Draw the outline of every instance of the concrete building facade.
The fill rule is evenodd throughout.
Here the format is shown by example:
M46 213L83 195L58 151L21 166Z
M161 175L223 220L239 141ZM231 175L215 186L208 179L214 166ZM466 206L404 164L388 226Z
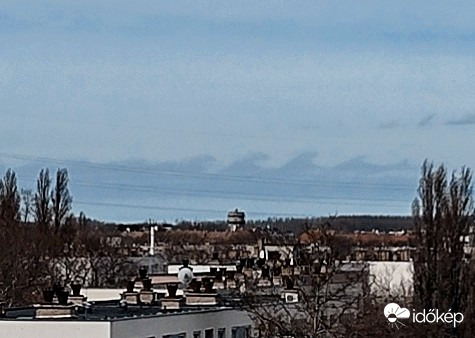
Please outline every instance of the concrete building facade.
M121 311L118 306L114 308L102 307L93 305L91 313L69 318L50 318L34 319L29 308L11 310L5 314L4 318L0 318L0 337L31 338L167 338L246 338L250 336L251 320L246 312L224 307L217 307L205 309L187 310L176 312L156 312L151 308L147 308L142 311L138 308L130 314L121 316Z

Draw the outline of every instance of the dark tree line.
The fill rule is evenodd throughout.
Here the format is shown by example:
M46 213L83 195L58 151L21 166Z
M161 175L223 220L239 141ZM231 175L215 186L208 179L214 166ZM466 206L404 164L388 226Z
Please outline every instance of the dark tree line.
M319 228L323 225L330 223L333 230L346 232L378 230L384 232L390 231L411 230L413 225L413 221L411 216L386 216L356 215L349 215L347 216L324 217L302 218L294 218L290 217L286 218L270 218L259 220L247 220L245 227L267 229L283 232L293 233L297 235L309 227ZM224 231L230 229L225 219L218 221L207 221L195 222L183 220L176 223L175 228L191 230L194 229ZM148 224L143 223L138 224L116 225L119 230L123 231L127 228L133 231L140 231L147 228Z

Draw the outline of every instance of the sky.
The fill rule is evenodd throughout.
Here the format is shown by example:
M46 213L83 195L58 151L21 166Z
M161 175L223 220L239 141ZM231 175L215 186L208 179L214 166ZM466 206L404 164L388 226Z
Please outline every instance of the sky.
M82 210L101 219L131 221L147 219L216 218L235 206L254 211L254 217L269 215L326 215L334 213L408 214L415 194L420 165L425 158L447 165L451 171L463 165L475 168L475 159L470 155L475 139L475 94L473 87L475 72L475 27L473 2L409 1L386 2L376 1L142 1L138 2L104 1L1 1L0 16L0 165L23 173L19 184L32 187L40 167L69 167L75 201L75 211ZM278 188L278 181L266 186L246 186L226 176L272 179L303 180L337 184L339 189L306 191L303 182L291 186L293 197L321 199L306 204L288 201L289 191ZM127 181L128 186L158 184L148 196L118 196L119 179ZM379 202L395 183L399 181L405 192L397 196L398 206ZM249 200L258 194L274 196L279 202ZM184 180L196 192L178 196ZM169 174L187 174L186 179L166 181ZM357 188L366 184L374 188L369 196ZM98 189L98 184L114 185L107 193ZM148 171L153 178L138 175L137 169ZM226 191L227 198L216 197L216 191ZM368 197L363 205L348 202ZM376 178L366 173L381 169Z

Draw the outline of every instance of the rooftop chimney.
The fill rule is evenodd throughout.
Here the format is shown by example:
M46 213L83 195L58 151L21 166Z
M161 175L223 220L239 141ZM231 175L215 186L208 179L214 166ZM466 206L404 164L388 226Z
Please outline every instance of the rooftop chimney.
M62 290L57 293L58 301L58 303L61 305L66 305L68 304L69 292L64 290Z
M122 300L128 303L129 304L138 304L139 301L138 296L138 292L134 292L135 281L133 280L128 280L126 283L126 291L121 294Z
M178 287L178 283L168 283L167 286L168 293L167 297L162 298L161 301L161 306L162 310L177 310L181 308L182 301L182 297L178 297L176 294Z
M43 298L45 303L53 303L55 292L54 293L53 289L50 288L48 289L43 290Z
M167 285L168 297L172 297L170 298L176 297L176 293L178 288L178 284L176 283L168 283Z
M142 280L143 288L142 290L147 291L151 291L152 285L152 280L150 278L146 278Z
M196 280L198 279L193 279L191 283L189 284L194 293L200 293L201 291L202 281Z
M145 267L140 267L139 270L139 275L141 279L143 279L147 278L148 269Z
M294 289L294 282L291 277L286 277L285 279L286 287L283 291L282 289L281 297L284 301L286 303L297 303L299 300L298 290Z
M240 260L236 261L236 270L238 273L242 273L244 267L246 263L246 260L244 259L238 259Z
M80 293L82 285L78 283L74 283L70 285L72 290L73 296L78 297L76 296L80 296Z
M286 288L288 290L292 290L294 288L294 284L293 280L289 277L287 277L285 278Z
M265 265L264 267L263 265L261 269L262 273L262 278L266 278L266 279L270 278L270 269L269 267Z
M214 281L210 278L206 277L202 279L205 290L202 294L201 289L201 281L196 281L193 285L194 287L192 292L186 292L185 296L186 305L191 306L213 306L217 304L217 293L213 289Z
M230 270L226 271L226 278L232 280L236 279L235 278L236 272L237 271Z
M202 280L205 290L206 293L212 293L214 292L213 288L214 284L214 280L206 277L207 278L203 278Z
M156 294L152 289L152 280L149 278L144 278L146 279L142 279L142 288L139 294L139 299L141 304L151 304L155 302L156 298Z
M69 297L69 301L74 304L77 305L82 305L87 299L86 297L82 296L80 292L81 290L82 285L78 283L74 283L72 284L71 285L71 289L73 293L72 296Z

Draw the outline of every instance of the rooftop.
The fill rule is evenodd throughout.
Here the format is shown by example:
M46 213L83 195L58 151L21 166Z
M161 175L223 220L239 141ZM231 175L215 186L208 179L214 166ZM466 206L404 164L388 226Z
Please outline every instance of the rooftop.
M77 321L112 321L132 319L139 317L157 317L174 316L186 314L227 311L233 309L222 305L202 307L194 306L184 306L176 310L162 310L160 305L155 304L147 305L137 305L129 304L125 305L119 301L100 301L88 303L85 307L70 305L66 306L46 304L40 304L28 307L10 308L6 309L4 316L0 318L0 320L50 320ZM50 318L35 318L36 311L40 308L53 308L60 309L72 309L74 314L71 316L62 318L58 317Z

